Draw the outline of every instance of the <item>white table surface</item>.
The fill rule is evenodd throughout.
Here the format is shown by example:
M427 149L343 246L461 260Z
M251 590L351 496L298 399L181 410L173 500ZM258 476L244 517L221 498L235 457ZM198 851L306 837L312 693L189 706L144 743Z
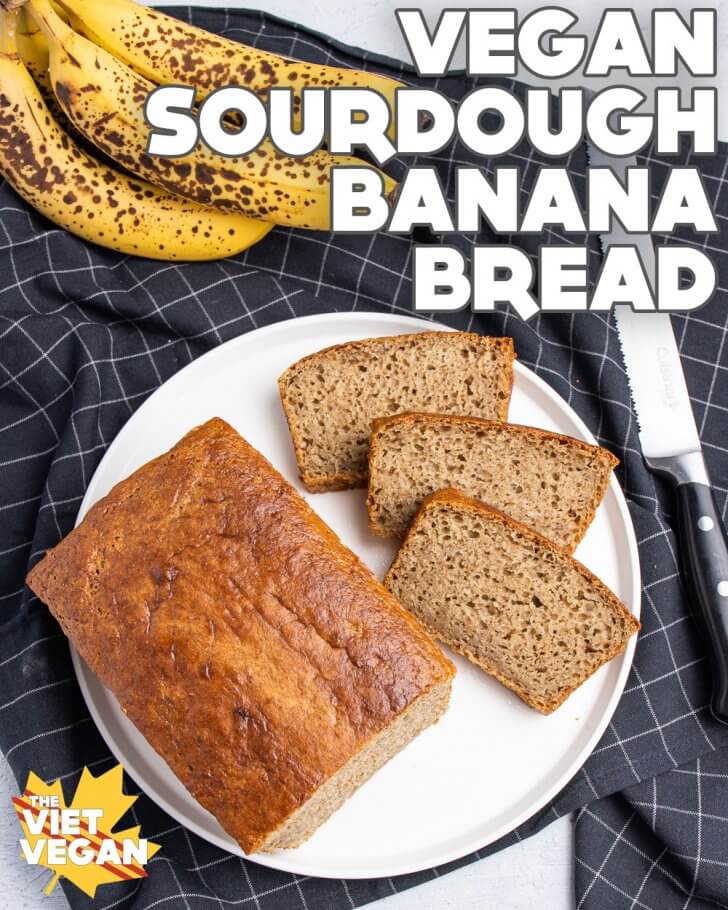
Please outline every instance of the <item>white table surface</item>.
M568 817L559 820L532 838L479 862L470 865L432 882L370 904L377 910L535 910L569 910L573 907L572 886L572 826ZM0 758L0 906L9 910L67 910L68 906L60 887L48 898L42 892L50 878L50 872L40 867L31 867L21 858L19 846L20 826L11 807L11 798L19 792L5 759ZM102 888L97 894L102 899Z
M572 823L569 817L556 821L542 832L526 841L428 884L384 899L371 906L381 910L534 910L569 910L574 906L573 891ZM402 4L397 0L306 0L263 0L259 3L236 4L233 0L196 0L200 6L243 6L261 8L330 35L344 42L392 56L409 59L394 21L393 11ZM21 858L18 844L19 828L10 800L18 790L4 760L0 755L0 906L13 910L65 910L67 904L59 888L51 898L41 894L50 874L46 871L28 866ZM604 4L590 0L573 0L567 5L581 16L585 32L597 22ZM525 13L538 6L549 5L546 1L513 4L507 0L491 0L487 3L465 1L459 7L517 7ZM421 0L419 5L433 22L444 4L439 0ZM667 4L636 0L633 4L642 21L649 22L649 9ZM728 44L726 3L718 3L722 48ZM728 120L722 117L720 136L728 140ZM721 112L728 108L727 90L722 93ZM681 0L668 4L688 9L693 5ZM719 73L720 84L725 84L726 73Z

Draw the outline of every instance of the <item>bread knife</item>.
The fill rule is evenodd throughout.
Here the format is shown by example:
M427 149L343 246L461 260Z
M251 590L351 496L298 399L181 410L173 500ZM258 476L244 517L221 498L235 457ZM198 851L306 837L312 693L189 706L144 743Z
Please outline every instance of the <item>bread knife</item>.
M728 550L725 533L712 491L670 316L660 312L635 312L629 304L615 307L615 319L639 430L639 437L645 462L652 471L668 476L676 487L679 532L684 572L694 599L693 609L708 638L713 685L711 711L718 720L728 724ZM612 230L599 236L603 253L613 245L630 244L637 246L647 275L654 287L655 251L649 234L628 234L614 218ZM608 167L623 180L628 167L638 166L635 158L610 158L586 143L590 167Z

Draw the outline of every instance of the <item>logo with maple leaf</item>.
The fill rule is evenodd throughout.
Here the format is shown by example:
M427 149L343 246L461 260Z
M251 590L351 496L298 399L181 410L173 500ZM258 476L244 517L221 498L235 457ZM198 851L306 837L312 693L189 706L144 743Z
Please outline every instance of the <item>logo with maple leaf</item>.
M146 877L144 866L159 849L159 845L140 837L140 826L118 831L112 830L138 797L123 794L123 766L118 765L97 777L84 767L71 804L66 805L60 779L47 786L35 773L30 772L23 794L13 801L24 835L20 842L23 857L31 864L44 866L55 873L44 893L50 894L62 875L93 899L98 886Z

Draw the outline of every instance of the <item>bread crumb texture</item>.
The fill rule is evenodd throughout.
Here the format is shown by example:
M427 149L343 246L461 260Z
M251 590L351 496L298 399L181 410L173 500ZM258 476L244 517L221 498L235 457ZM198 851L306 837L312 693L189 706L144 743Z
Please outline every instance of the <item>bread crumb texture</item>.
M372 420L407 411L426 411L506 420L512 387L513 344L511 338L494 338L459 332L426 332L417 334L370 339L334 346L305 358L292 365L279 379L282 403L289 424L302 480L312 492L365 485Z
M439 638L505 684L540 712L550 713L604 663L622 651L640 624L612 593L582 565L544 539L500 513L452 491L443 491L426 499L384 583Z
M370 459L368 509L373 532L388 536L403 536L426 495L443 488L454 488L505 513L572 552L583 537L605 493L617 459L605 449L562 435L534 428L478 419L428 414L407 414L374 422Z

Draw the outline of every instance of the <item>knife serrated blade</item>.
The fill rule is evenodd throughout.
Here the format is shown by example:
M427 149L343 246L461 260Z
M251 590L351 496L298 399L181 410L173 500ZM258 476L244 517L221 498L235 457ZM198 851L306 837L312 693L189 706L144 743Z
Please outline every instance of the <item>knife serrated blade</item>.
M693 594L692 605L707 636L711 654L712 687L711 710L716 719L728 725L728 544L710 483L689 398L680 356L669 316L658 312L634 312L630 306L615 307L617 328L639 426L642 449L648 468L671 477L676 487L683 569ZM649 235L629 235L616 223L608 233L600 236L604 253L616 243L634 244L638 249L648 276L654 287L656 255ZM586 144L591 166L606 166L623 178L628 168L636 165L636 159L610 159Z
M640 441L645 458L650 460L699 451L701 446L676 342L669 316L655 313L635 313L630 307L620 306L615 309L617 329L635 411L638 420Z
M700 451L700 442L674 333L669 315L655 312L636 312L628 305L615 306L615 319L638 425L643 454L649 460ZM654 287L655 269L655 254L651 237L646 234L628 234L615 219L612 230L599 236L604 253L613 245L631 244L637 247L649 279ZM635 158L610 158L587 143L587 151L590 167L608 167L623 181L628 168L638 166Z

